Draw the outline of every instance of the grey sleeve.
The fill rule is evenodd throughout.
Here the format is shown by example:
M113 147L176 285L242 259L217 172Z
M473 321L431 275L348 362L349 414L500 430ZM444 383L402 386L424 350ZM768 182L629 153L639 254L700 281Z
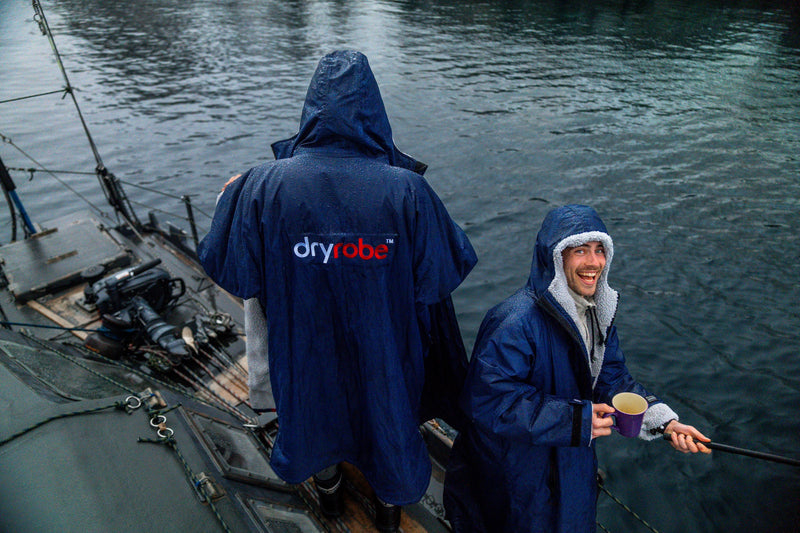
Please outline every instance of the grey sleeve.
M244 322L246 339L246 354L248 366L248 384L250 391L250 399L252 407L256 409L266 409L274 407L270 382L267 341L267 326L265 314L257 298L244 299L245 318Z

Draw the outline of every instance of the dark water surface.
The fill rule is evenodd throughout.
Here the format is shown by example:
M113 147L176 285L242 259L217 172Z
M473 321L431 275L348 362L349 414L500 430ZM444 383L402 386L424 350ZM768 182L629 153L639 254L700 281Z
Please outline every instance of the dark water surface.
M268 143L295 134L305 90L318 58L335 48L357 48L368 56L382 90L398 147L431 165L426 176L476 247L481 262L455 296L463 333L470 348L485 311L527 281L534 235L545 213L557 204L592 203L605 219L617 246L609 280L622 296L617 323L632 373L671 403L681 416L719 442L800 458L800 311L800 11L789 2L747 1L490 1L101 0L44 1L64 62L106 166L124 180L141 218L149 207L183 215L179 201L131 186L144 186L173 195L193 194L201 236L207 229L216 194L227 177L271 157ZM597 445L608 489L661 532L787 532L800 530L800 469L736 455L684 456L659 443L630 442L614 434ZM0 106L0 132L49 169L92 171L95 164L68 100L55 96ZM38 32L28 0L0 0L0 100L63 87L46 41ZM84 201L45 173L17 174L20 195L37 221L68 213ZM602 493L597 518L611 532L648 531ZM58 174L59 178L93 204L103 205L94 176ZM34 165L8 142L0 144L0 156L12 168ZM6 214L0 221L0 241L7 242L10 231Z

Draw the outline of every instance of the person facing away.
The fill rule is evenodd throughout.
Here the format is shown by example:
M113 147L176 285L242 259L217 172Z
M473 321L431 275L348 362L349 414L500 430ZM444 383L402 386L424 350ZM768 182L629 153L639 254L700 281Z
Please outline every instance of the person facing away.
M197 248L201 263L212 279L228 292L249 301L245 312L258 314L250 325L266 317L269 376L280 426L271 455L271 468L285 481L298 484L315 474L321 498L339 491L337 463L345 461L361 470L381 503L401 506L418 501L426 491L432 469L419 428L422 395L433 320L441 316L451 331L440 332L441 338L460 337L449 294L463 281L477 261L472 245L422 175L427 167L396 149L379 88L365 56L356 51L337 51L322 57L309 85L297 135L271 145L276 159L251 169L227 183L217 205L210 231ZM333 517L342 511L340 502L323 501L323 511ZM263 408L264 394L255 394L253 408ZM261 374L250 380L263 386L265 369L261 364Z
M711 451L694 439L709 441L696 428L679 423L677 414L632 378L627 369L614 323L619 295L606 283L613 254L613 242L597 212L588 206L568 205L548 212L537 235L530 277L526 286L488 312L479 330L460 403L471 423L456 437L446 478L444 501L447 515L456 532L552 532L575 533L596 531L597 465L594 440L610 434L613 419L602 415L613 412L611 397L626 390L644 396L649 404L639 437L650 441L665 431L672 434L672 445L681 452Z

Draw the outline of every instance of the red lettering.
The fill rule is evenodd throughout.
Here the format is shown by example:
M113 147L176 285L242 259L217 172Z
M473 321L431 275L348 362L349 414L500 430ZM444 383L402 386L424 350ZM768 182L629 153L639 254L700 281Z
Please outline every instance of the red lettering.
M388 246L384 244L380 244L375 247L375 258L381 260L379 259L384 259L387 257L388 251Z
M334 258L338 258L339 254L339 248L343 246L343 243L336 243L334 247Z
M358 254L358 247L353 243L345 243L343 250L345 257L351 258L355 258ZM351 250L350 252L347 250Z
M358 244L358 254L360 258L364 260L368 260L372 258L374 254L374 250L372 246L368 244L363 243L363 239L359 237Z

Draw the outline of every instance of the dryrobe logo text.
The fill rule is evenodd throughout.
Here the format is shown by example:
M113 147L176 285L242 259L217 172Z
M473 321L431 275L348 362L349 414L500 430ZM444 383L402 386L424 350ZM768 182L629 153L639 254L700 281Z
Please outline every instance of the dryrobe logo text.
M303 261L324 264L345 263L379 264L388 262L391 258L394 248L395 237L391 235L348 235L304 235L297 240L292 249L294 255Z

